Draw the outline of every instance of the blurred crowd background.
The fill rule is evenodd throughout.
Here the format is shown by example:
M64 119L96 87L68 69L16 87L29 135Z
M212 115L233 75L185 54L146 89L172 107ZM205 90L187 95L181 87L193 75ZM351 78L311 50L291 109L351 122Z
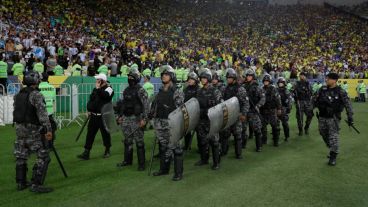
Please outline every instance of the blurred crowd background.
M368 21L360 17L368 14L368 3L350 7L333 8L328 6L296 5L283 6L269 5L264 2L249 2L233 4L218 0L212 1L134 0L62 1L42 0L34 1L22 0L2 0L0 7L0 49L2 61L7 64L8 75L21 75L26 71L35 70L53 75L82 76L105 73L111 76L125 76L130 68L136 67L145 75L160 77L158 70L160 65L169 64L178 71L179 81L186 80L186 74L192 70L196 71L203 66L223 75L225 69L231 67L240 72L251 67L259 74L267 72L275 78L283 76L287 79L296 79L301 71L306 72L308 78L320 78L332 71L337 72L341 78L363 79L368 77Z

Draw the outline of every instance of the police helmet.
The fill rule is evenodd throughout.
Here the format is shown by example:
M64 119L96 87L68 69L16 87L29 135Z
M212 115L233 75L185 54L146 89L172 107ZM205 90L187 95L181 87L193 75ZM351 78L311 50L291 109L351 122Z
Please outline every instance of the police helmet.
M212 80L212 75L211 71L207 68L205 68L201 70L200 73L200 78L206 78L210 83Z
M187 80L192 79L196 81L198 81L198 75L194 72L189 72L187 78Z
M164 65L160 67L161 76L165 74L169 75L172 81L175 82L176 82L176 74L174 69L169 65Z
M141 78L141 75L139 71L137 70L139 69L134 68L130 70L128 74L128 78L129 76L132 77L133 77L136 82L139 82Z
M232 68L228 68L226 72L226 78L232 78L237 79L237 75L236 71Z
M263 82L267 81L272 82L272 77L268 74L264 75L264 76L262 80L262 82Z
M277 83L282 83L286 84L286 79L283 77L279 77Z
M35 85L39 84L41 82L42 76L40 73L33 71L29 71L31 72L26 73L23 79L23 84L28 86Z
M249 69L245 70L245 72L243 74L244 77L251 76L255 79L255 74L254 70L250 69Z

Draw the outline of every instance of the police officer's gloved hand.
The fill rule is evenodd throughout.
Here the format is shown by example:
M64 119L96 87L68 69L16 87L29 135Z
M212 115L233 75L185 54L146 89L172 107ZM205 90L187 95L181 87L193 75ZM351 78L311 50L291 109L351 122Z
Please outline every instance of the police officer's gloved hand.
M46 139L49 141L53 140L52 139L52 132L47 132L45 135Z
M347 119L348 123L348 125L351 126L354 124L353 119L352 117L348 117L348 121Z

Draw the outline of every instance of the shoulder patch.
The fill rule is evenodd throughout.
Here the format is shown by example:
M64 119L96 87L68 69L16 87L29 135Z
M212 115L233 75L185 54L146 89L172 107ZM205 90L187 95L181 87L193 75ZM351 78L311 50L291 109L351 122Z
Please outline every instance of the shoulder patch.
M108 87L104 90L109 93L110 97L112 95L113 91L114 90L110 87Z

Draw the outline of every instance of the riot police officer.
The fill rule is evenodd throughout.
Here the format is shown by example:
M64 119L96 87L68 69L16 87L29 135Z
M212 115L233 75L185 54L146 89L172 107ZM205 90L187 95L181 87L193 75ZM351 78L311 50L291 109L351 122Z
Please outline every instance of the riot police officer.
M296 105L296 115L299 132L299 136L303 136L303 115L305 112L306 118L306 120L304 128L304 132L307 136L310 124L312 120L313 115L312 96L313 95L311 86L309 82L306 77L306 73L302 72L300 74L300 80L296 82L296 83L293 90L295 103Z
M265 103L260 109L260 113L262 117L262 144L267 144L267 125L270 124L272 128L273 143L275 147L279 145L279 124L278 119L277 117L281 115L281 99L279 94L276 88L272 83L272 78L269 74L265 74L263 78L263 85L264 83L263 90L265 91L265 95L266 99Z
M265 101L265 95L263 89L260 88L256 80L255 72L251 69L247 69L245 72L245 76L246 78L244 86L246 90L249 97L250 108L248 113L247 116L249 122L250 128L254 133L255 134L256 150L257 152L261 152L262 148L262 133L261 129L262 127L261 117L259 109L264 105Z
M221 78L217 72L214 72L212 75L212 86L216 88L222 92L223 92L224 88L225 88L223 82L222 84Z
M177 108L184 104L184 95L182 91L176 86L175 73L174 69L170 65L161 66L161 78L163 85L160 89L153 102L151 109L150 115L154 120L154 126L159 143L160 159L160 170L152 174L155 176L167 175L169 172L171 159L174 153L174 169L175 173L173 179L174 181L178 181L182 179L183 175L183 151L181 148L180 143L170 143L170 131L169 127L168 118L169 114Z
M336 158L339 151L339 123L341 119L341 113L345 107L347 115L347 121L350 127L353 125L353 112L351 103L349 98L344 90L339 86L338 87L336 83L338 79L338 73L329 73L326 77L326 86L323 86L318 92L314 99L314 106L318 108L319 112L318 117L319 131L326 145L330 149L328 165L332 166L336 166Z
M237 97L239 102L240 107L240 111L239 120L226 131L228 133L224 137L221 144L222 146L222 150L227 150L228 141L229 135L233 134L235 142L235 153L237 160L242 158L241 152L242 154L242 141L241 137L242 129L242 123L246 121L248 110L249 112L249 102L247 94L245 89L238 84L237 79L237 74L235 70L231 68L226 70L227 85L224 90L223 97L225 101L233 97Z
M88 124L88 128L85 145L84 144L85 151L81 154L76 157L84 160L88 160L90 156L90 151L92 148L93 143L98 130L100 130L103 139L103 143L105 147L105 151L103 157L106 158L110 156L111 138L110 134L108 133L103 124L101 110L103 106L111 101L114 95L114 91L113 91L112 87L107 84L107 78L105 74L102 73L94 77L96 80L96 86L93 90L90 96L90 99L87 104L87 108L90 119Z
M14 152L16 159L16 176L17 190L21 191L27 188L29 184L27 181L27 160L31 153L36 153L37 160L33 168L33 172L30 191L44 194L50 192L54 189L43 186L50 160L49 151L47 147L48 141L52 141L52 128L49 119L44 98L37 88L41 80L41 74L32 71L24 75L23 82L27 87L23 88L14 98L14 105L13 120L16 124L16 134L17 138L15 142L15 148Z
M210 122L208 116L208 109L217 105L222 102L222 96L220 91L211 85L211 81L212 77L211 71L208 69L204 69L200 74L200 80L203 87L199 89L197 97L200 105L200 119L199 123L197 127L200 155L201 159L194 165L199 166L208 164L209 154L209 144L212 150L213 162L212 169L216 171L219 167L220 157L219 149L220 151L219 140L219 135L217 134L209 137L208 135L210 128Z
M121 125L122 130L125 138L123 141L124 145L124 160L116 165L120 167L132 165L133 159L133 142L135 142L137 148L138 166L138 171L143 171L145 168L145 153L144 136L144 132L143 128L146 122L148 114L149 108L148 97L147 93L143 87L139 83L141 76L137 69L132 69L128 75L128 80L129 86L124 90L123 95L123 99L118 102L117 106L119 117L118 121Z
M289 114L292 108L292 98L290 92L287 90L286 85L286 81L284 77L280 77L278 80L277 84L278 86L278 90L279 96L280 94L282 109L280 117L279 115L279 120L281 121L283 128L285 139L285 141L288 141L289 135L290 137L289 128L289 124L288 122L289 118Z
M198 75L194 72L189 72L188 76L187 77L187 86L184 90L184 102L186 102L192 98L196 98L198 93L199 88L198 83L199 83L198 79ZM189 150L191 149L192 137L193 139L191 131L190 133L189 131L185 136L185 140L184 150ZM199 141L197 145L199 146Z

